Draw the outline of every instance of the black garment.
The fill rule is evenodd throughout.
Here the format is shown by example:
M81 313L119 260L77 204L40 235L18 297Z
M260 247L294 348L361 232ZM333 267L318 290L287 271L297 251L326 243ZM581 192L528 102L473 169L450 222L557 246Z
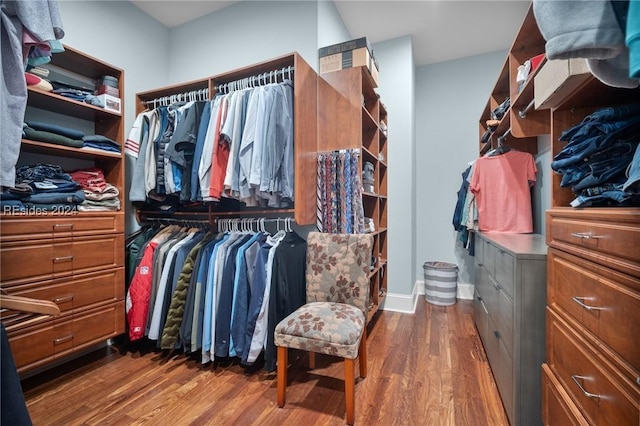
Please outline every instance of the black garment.
M267 342L265 353L265 362L264 369L270 372L276 369L277 350L274 341L274 334L276 326L280 321L306 303L306 264L307 242L295 232L289 232L278 245L275 252L273 261L270 294L268 317Z
M20 381L15 364L4 325L0 322L0 376L1 380L0 395L1 402L0 407L0 425L15 426L30 426L32 423L27 409Z

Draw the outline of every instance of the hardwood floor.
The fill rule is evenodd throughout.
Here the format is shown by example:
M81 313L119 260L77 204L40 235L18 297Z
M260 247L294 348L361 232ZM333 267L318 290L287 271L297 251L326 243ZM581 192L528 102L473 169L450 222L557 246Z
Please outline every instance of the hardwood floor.
M308 371L306 354L299 352L290 353L289 381L286 406L277 408L275 372L248 372L237 363L202 366L198 359L139 347L136 351L111 346L91 353L77 360L36 376L25 379L22 383L29 412L35 426L64 425L344 425L345 409L342 360L320 355L316 357L316 370ZM460 300L453 306L441 307L428 304L421 298L415 315L380 311L368 338L368 377L356 379L356 425L509 425L473 321L472 301Z

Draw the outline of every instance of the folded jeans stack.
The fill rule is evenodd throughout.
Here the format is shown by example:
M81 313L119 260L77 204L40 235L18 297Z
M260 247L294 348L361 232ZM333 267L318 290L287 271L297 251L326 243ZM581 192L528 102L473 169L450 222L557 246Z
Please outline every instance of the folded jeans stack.
M578 196L571 204L575 207L614 205L640 205L640 193L638 182L640 178L640 103L603 108L584 118L581 123L563 132L559 140L569 142L554 158L551 164L553 170L562 175L561 186L570 187Z
M35 209L35 211L65 213L75 211L78 205L84 201L84 193L79 189L80 185L72 179L71 175L67 174L59 165L44 164L28 165L20 167L16 172L16 187L25 187L27 184L33 191L27 196L20 197L19 201L23 204L14 203L13 211L21 211Z

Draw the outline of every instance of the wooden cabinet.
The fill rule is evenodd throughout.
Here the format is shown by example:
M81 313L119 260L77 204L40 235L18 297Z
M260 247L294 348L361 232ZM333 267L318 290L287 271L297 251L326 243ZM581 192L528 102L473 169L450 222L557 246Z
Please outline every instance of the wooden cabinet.
M561 175L553 174L551 209L546 212L546 240L550 248L548 260L547 337L547 358L543 367L547 391L544 408L544 424L555 424L558 403L549 395L560 395L562 403L574 424L607 425L637 425L640 421L640 346L636 335L640 312L640 207L600 207L572 208L569 203L577 197L569 188L560 187ZM640 99L640 91L607 87L591 76L581 81L573 91L561 91L553 100L555 106L551 111L551 131L552 155L556 156L567 143L558 140L562 132L580 123L586 116L603 107L626 104Z
M640 318L640 209L593 208L580 210L556 207L547 212L547 240L550 247L548 264L547 348L546 369L551 381L562 391L591 425L637 425L640 418L640 346L637 341L637 326ZM551 424L554 419L546 417L544 423Z
M2 311L2 320L5 325L18 371L22 373L42 368L124 332L124 211L70 211L47 212L27 208L27 212L3 211L0 217L0 278L2 290L8 294L53 301L61 308L60 317L32 316L20 312ZM29 87L25 120L56 122L68 127L80 129L86 134L104 135L124 146L124 134L122 114L60 96L56 94ZM124 207L124 154L93 149L76 148L23 139L18 166L45 163L60 165L66 171L97 166L103 170L106 181L118 188L120 205ZM120 93L124 93L124 71L65 45L65 52L52 55L52 64L62 69L96 80L106 75L118 78Z
M507 145L521 151L529 152L533 154L537 153L537 135L549 133L549 111L538 111L533 108L534 79L542 64L530 72L526 81L522 84L517 82L518 68L527 61L545 52L545 41L538 29L531 5L518 32L511 46L492 91L479 119L480 139L479 148L481 155L503 144ZM487 142L482 142L482 137L488 129L487 120L491 119L491 113L508 98L510 106L502 117L489 138Z
M475 271L476 281L474 292L474 320L486 352L506 412L510 422L515 425L538 425L541 420L541 379L540 368L545 356L545 343L546 249L543 235L533 234L476 233Z
M388 173L387 164L387 139L388 121L387 110L375 90L377 86L366 67L360 66L322 74L318 80L318 133L318 152L325 152L343 149L358 149L362 153L359 159L360 171L364 171L365 165L373 167L373 184L363 187L363 196L364 217L373 219L374 229L373 233L374 239L373 255L376 260L370 275L370 303L369 316L373 316L383 302L387 292L388 243L387 232L387 213L388 209L387 186Z

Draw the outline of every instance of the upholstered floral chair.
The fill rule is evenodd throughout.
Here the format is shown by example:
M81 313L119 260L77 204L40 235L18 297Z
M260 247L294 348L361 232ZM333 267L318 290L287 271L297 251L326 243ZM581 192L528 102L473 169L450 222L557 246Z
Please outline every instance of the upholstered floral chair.
M284 407L287 380L288 348L292 348L309 351L310 368L315 368L315 352L332 355L344 358L345 374L346 415L348 424L353 424L355 417L355 376L354 371L355 359L359 358L360 377L366 377L366 322L369 299L369 276L373 239L371 235L363 234L330 234L311 232L307 239L307 258L306 281L307 303L282 320L275 328L274 339L277 350L277 397L279 406Z

